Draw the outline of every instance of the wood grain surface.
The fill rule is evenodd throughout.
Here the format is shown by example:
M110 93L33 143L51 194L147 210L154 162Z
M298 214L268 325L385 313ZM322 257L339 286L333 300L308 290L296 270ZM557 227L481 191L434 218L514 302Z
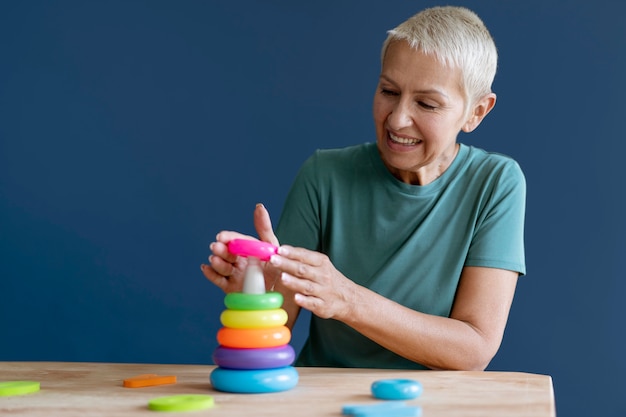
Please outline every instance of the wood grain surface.
M127 416L156 415L147 406L149 400L162 396L182 394L208 394L214 397L216 407L206 410L181 413L185 415L221 416L270 416L275 417L340 416L343 404L373 404L381 401L371 397L370 386L375 380L392 378L415 379L423 384L423 395L407 404L422 406L422 417L444 417L465 416L489 417L522 416L555 417L555 405L551 376L522 373L501 372L409 371L333 368L298 368L299 376L298 386L289 391L267 394L234 394L215 391L208 380L213 365L184 365L40 362L0 362L0 381L35 380L41 383L41 392L19 396L0 397L0 415L39 416ZM176 375L176 384L142 388L123 388L123 380L141 374Z

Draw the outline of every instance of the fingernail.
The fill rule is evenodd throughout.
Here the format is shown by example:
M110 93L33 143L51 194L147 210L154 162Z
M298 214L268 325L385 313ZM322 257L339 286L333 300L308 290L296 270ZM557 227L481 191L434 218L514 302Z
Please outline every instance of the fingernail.
M212 250L213 250L215 242L213 242L209 245L209 249Z
M280 255L288 255L289 253L289 251L285 248L281 246L278 249L277 253Z
M278 256L272 255L269 260L272 265L276 266L280 265L280 260Z
M287 274L283 273L281 273L281 280L283 283L287 283L291 281L291 279Z

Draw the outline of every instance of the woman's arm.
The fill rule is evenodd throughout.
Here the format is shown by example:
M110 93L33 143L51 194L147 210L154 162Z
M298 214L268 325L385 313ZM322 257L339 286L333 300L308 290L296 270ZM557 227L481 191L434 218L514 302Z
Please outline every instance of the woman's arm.
M384 347L408 359L434 369L484 370L500 347L519 273L500 269L480 267L464 267L450 318L430 315L409 309L349 280L336 270L324 254L284 245L269 262L282 271L282 285L295 294L293 299L295 304L323 318L332 318L343 322Z

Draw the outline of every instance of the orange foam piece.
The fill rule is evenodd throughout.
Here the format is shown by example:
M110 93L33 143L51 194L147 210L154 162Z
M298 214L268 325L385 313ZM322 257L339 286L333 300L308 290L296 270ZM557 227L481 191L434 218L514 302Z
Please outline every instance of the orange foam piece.
M131 388L136 388L169 384L173 384L176 383L176 376L165 376L154 374L144 374L125 379L123 382L124 387Z

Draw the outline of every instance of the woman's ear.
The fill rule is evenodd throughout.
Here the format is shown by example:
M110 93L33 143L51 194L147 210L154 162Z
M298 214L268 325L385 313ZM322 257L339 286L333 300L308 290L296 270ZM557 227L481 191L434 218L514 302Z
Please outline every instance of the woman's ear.
M478 100L473 106L470 112L467 120L465 124L463 125L462 130L467 133L471 132L476 129L489 112L492 110L495 105L496 101L496 95L493 93L489 93Z

